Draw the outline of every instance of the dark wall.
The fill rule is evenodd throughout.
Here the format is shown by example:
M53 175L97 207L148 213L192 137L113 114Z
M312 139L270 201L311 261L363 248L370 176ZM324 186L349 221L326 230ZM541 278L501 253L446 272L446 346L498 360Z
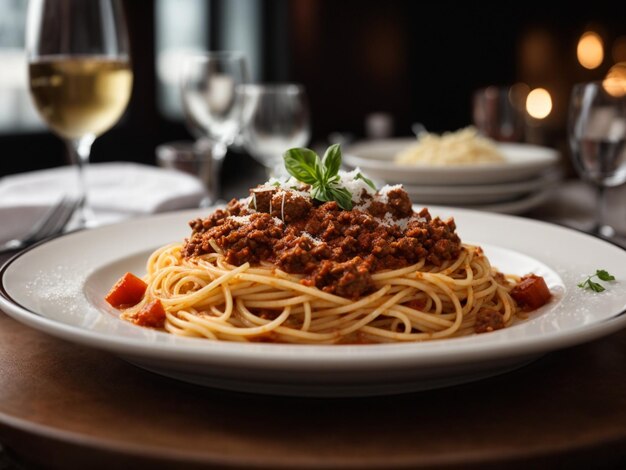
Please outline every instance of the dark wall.
M554 122L546 121L548 126L562 127L571 84L581 81L600 79L612 64L609 56L596 71L585 71L576 61L576 41L589 26L602 34L610 52L610 44L617 36L626 35L626 3L592 2L582 8L547 2L437 2L358 0L293 0L290 26L295 50L291 57L293 78L307 84L312 100L317 135L320 139L335 129L363 135L363 118L368 113L377 111L392 112L396 120L396 135L409 135L411 122L420 121L430 130L439 131L454 129L471 124L471 96L474 90L489 85L509 85L522 80L532 87L540 86L549 87L555 98ZM529 54L543 57L544 68L540 74L528 69L524 46L533 35L546 43Z

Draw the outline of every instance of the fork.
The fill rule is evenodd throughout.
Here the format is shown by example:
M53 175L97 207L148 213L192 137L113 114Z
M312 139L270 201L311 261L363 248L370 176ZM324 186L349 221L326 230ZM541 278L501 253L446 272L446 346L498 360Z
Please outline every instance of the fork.
M64 196L59 202L49 209L45 214L31 229L27 234L20 238L13 239L6 242L0 246L0 253L21 249L40 241L60 234L66 226L76 209L80 206L81 200Z

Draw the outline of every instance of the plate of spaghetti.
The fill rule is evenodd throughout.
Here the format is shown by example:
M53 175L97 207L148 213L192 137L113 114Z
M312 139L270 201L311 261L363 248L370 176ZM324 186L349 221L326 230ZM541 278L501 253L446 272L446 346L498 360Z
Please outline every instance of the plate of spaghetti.
M445 134L441 137L434 134L423 134L420 139L410 138L398 138L356 142L346 149L345 163L351 167L359 167L367 172L373 177L389 182L426 186L441 186L499 184L531 180L541 174L555 168L559 160L558 152L550 148L523 143L497 143L477 135L475 130L465 129L452 133Z
M359 170L340 172L341 150L335 145L321 158L308 149L291 149L284 155L290 179L268 181L223 207L158 215L66 235L21 253L3 266L0 305L8 314L29 325L56 336L112 352L141 367L179 379L214 387L263 393L322 396L372 395L412 391L456 384L512 370L550 351L603 336L626 325L625 254L622 249L590 236L550 224L508 216L457 209L414 207L401 185L376 188ZM611 274L603 293L579 287L584 276L598 269Z

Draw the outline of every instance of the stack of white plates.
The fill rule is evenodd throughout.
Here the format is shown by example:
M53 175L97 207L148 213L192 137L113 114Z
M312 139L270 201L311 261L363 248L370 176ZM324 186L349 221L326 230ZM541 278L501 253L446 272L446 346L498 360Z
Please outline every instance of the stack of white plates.
M441 166L421 164L398 164L393 161L396 154L415 142L415 138L379 140L357 143L345 149L343 160L346 165L352 168L358 167L373 179L391 184L403 184L415 204L433 204L466 207L496 212L513 214L525 212L545 202L561 176L558 166L559 158L558 152L549 148L526 144L512 143L498 143L498 149L505 158L505 162Z

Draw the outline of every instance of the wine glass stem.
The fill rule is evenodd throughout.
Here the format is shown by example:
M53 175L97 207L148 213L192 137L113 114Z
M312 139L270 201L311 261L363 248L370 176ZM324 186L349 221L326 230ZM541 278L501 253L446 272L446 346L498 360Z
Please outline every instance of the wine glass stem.
M220 142L213 141L211 145L211 180L208 188L209 196L211 203L213 204L221 198L221 171L224 159L227 152L227 146Z
M607 211L607 188L602 185L597 185L596 188L597 197L597 202L595 223L594 232L597 234L608 236L611 236L613 229L608 225L606 221Z
M78 209L79 220L78 222L80 227L86 227L94 224L94 217L88 205L88 190L85 171L85 167L89 162L92 145L96 137L88 135L81 138L68 140L66 142L71 162L75 167L77 171L77 189L80 202Z

